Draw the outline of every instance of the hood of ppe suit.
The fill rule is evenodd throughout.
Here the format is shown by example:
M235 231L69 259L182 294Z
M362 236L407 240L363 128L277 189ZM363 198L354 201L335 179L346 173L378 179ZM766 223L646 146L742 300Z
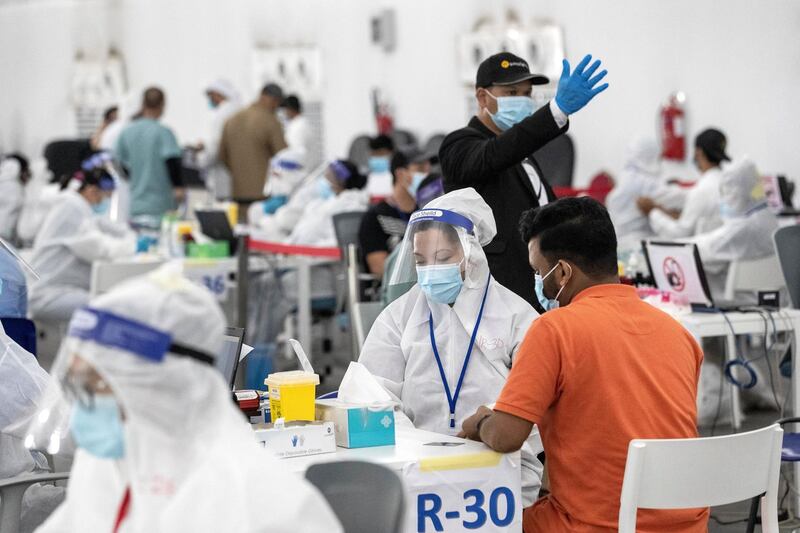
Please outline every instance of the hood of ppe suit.
M488 245L497 234L497 229L492 210L479 194L471 187L450 192L431 201L425 206L425 210L442 209L453 211L466 217L474 224L473 235L467 235L467 248L464 252L467 259L467 264L465 270L465 285L469 288L485 287L486 282L489 272L488 261L482 247Z
M213 91L222 95L230 101L238 102L240 98L238 91L233 87L232 83L225 79L217 79L206 87L206 92Z
M192 425L201 426L208 416L201 414L220 392L230 401L225 389L221 376L212 366L193 359L168 354L161 363L154 363L131 353L97 345L90 341L78 341L75 349L80 356L90 362L109 383L120 401L133 429L140 423L166 436L180 431L192 432ZM131 280L89 302L90 307L109 312L140 322L170 334L173 342L215 356L221 345L225 319L213 296L204 288L184 278L176 265L169 264L147 275Z
M306 166L307 162L306 151L293 148L287 148L278 152L270 161L270 165L267 180L265 184L264 193L267 196L289 196L299 187L303 179L309 172Z
M626 163L624 167L639 170L656 177L660 169L660 151L658 145L654 139L642 136L634 139L630 141L626 149Z
M720 182L720 201L727 206L730 213L734 215L744 215L750 209L767 201L761 178L754 163L746 156L727 165L723 169Z
M5 158L0 163L0 182L11 181L18 180L21 169L20 163L15 158Z

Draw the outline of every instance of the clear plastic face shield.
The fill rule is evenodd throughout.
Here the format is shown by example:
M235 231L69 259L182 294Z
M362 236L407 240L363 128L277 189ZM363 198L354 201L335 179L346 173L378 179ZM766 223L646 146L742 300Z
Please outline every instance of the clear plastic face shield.
M389 283L389 291L409 288L417 283L431 301L444 304L453 304L463 286L472 245L469 236L473 234L473 223L467 218L455 212L442 209L426 209L415 212L411 217Z
M71 449L70 441L99 458L118 459L124 456L124 441L125 401L115 380L124 380L124 377L110 375L107 368L143 368L142 375L159 371L145 366L161 364L168 354L187 356L213 365L213 358L207 354L173 343L171 335L148 325L107 311L86 307L76 311L70 323L68 332L51 371L51 379L37 413L33 416L25 434L24 443L27 448L57 454L63 449Z

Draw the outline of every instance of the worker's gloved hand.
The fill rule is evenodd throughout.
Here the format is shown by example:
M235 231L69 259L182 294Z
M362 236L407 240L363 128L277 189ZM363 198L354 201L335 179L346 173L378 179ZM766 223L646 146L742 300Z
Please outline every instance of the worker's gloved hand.
M280 196L273 196L266 200L263 204L264 213L269 215L273 214L281 207L287 203L288 197L284 195Z
M593 56L587 54L570 74L570 65L567 59L563 59L562 72L559 82L556 97L556 103L563 112L568 115L575 113L585 106L592 98L607 88L608 84L597 85L606 75L608 71L604 70L594 76L602 61L596 60L588 69L587 67Z

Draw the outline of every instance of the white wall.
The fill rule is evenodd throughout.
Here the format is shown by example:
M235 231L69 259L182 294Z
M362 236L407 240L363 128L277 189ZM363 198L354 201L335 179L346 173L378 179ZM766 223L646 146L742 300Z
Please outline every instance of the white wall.
M728 133L732 155L750 154L765 172L781 171L800 177L800 151L794 147L800 136L800 99L794 95L800 84L800 2L793 0L728 0L723 3L713 0L491 0L117 0L110 3L99 0L37 0L21 5L13 3L0 6L0 65L3 69L3 97L0 101L0 149L39 150L48 138L74 131L67 96L71 60L79 43L111 41L123 51L132 87L156 83L168 90L167 123L175 128L182 142L193 142L201 136L206 116L201 87L220 74L233 80L250 100L255 93L250 84L250 51L254 45L317 44L322 48L325 86L325 144L329 155L344 155L353 135L374 129L368 93L373 85L385 90L396 110L396 123L423 136L460 127L468 119L463 87L458 80L457 35L470 30L478 16L500 16L506 8L514 8L526 22L535 16L552 18L564 26L568 56L575 61L588 51L605 60L611 88L572 120L571 131L578 149L577 180L583 182L598 169L620 170L626 142L637 133L654 133L658 105L673 89L686 91L690 135L711 124ZM369 44L369 18L384 7L393 7L397 14L397 49L390 55ZM86 18L108 25L109 35L97 29L87 33L81 25ZM689 165L680 170L692 178Z

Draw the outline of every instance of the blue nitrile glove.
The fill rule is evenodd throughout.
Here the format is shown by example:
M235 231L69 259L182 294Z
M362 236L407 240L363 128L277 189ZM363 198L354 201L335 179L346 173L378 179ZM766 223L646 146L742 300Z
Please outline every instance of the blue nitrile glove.
M566 58L562 63L562 72L559 82L556 97L556 103L563 112L568 115L575 113L585 106L592 98L609 87L607 83L595 87L606 75L608 71L604 70L592 77L601 64L601 60L596 60L588 69L586 68L592 58L588 53L570 74L570 65Z
M281 207L286 204L288 200L287 196L281 195L283 196L273 196L271 197L263 203L263 209L265 214L273 214Z

